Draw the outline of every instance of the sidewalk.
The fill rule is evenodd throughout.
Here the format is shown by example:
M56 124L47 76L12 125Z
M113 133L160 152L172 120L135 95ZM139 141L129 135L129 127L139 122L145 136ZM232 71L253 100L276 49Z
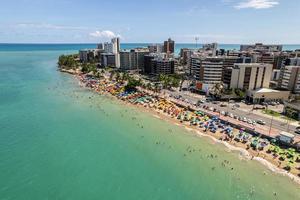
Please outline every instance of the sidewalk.
M248 110L243 108L239 108L237 109L245 112L249 112L263 117L270 119L272 119L272 116L263 113L262 110ZM274 120L282 122L282 125L284 125L288 123L288 120L281 117L285 117L283 116L280 117L275 117L273 118ZM293 126L299 126L300 124L300 122L295 120L296 121L289 121L289 124Z

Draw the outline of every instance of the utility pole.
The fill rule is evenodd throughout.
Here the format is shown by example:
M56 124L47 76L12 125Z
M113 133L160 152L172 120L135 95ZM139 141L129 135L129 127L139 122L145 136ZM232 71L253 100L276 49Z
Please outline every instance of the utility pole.
M198 43L199 37L196 36L195 38L196 44L196 50L198 47Z
M269 136L270 136L273 122L274 116L272 114L272 117L269 131Z

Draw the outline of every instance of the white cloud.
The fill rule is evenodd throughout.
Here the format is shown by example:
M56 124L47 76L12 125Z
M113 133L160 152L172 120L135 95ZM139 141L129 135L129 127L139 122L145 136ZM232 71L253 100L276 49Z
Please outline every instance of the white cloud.
M120 37L120 35L118 35L113 32L109 30L106 30L102 31L98 31L92 32L89 34L91 37L98 38L109 38Z
M234 6L237 9L251 8L256 9L266 9L271 8L279 4L279 1L277 0L249 0L241 2Z

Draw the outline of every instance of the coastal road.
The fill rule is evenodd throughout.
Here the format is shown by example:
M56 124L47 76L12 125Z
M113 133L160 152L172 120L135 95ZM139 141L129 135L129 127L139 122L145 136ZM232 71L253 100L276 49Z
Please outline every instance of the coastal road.
M295 135L294 131L296 130L296 126L290 125L286 122L279 121L274 118L273 120L267 117L262 116L251 112L247 112L243 110L236 108L235 110L231 109L231 108L233 104L229 104L229 108L228 106L228 102L225 103L226 107L221 107L220 104L214 104L210 102L206 102L202 104L202 106L206 105L210 107L216 108L218 110L231 113L238 116L257 121L258 120L262 120L266 122L265 128L266 127L271 127L271 122L272 124L272 128L278 129L280 131L284 131L289 132ZM181 95L183 99L187 100L191 103L196 103L199 101L197 100L205 99L205 97L203 96L190 94L187 92L182 92L174 91L164 90L165 93L172 96L176 96Z

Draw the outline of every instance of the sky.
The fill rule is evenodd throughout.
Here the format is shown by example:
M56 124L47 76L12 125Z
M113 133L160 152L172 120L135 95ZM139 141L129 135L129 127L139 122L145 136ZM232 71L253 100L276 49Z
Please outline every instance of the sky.
M0 0L0 43L91 43L108 41L113 37L119 36L122 43L160 43L170 37L178 43L194 43L197 36L200 43L216 42L226 44L248 44L258 42L277 44L300 44L300 19L298 15L300 8L300 0L16 0L10 1Z

